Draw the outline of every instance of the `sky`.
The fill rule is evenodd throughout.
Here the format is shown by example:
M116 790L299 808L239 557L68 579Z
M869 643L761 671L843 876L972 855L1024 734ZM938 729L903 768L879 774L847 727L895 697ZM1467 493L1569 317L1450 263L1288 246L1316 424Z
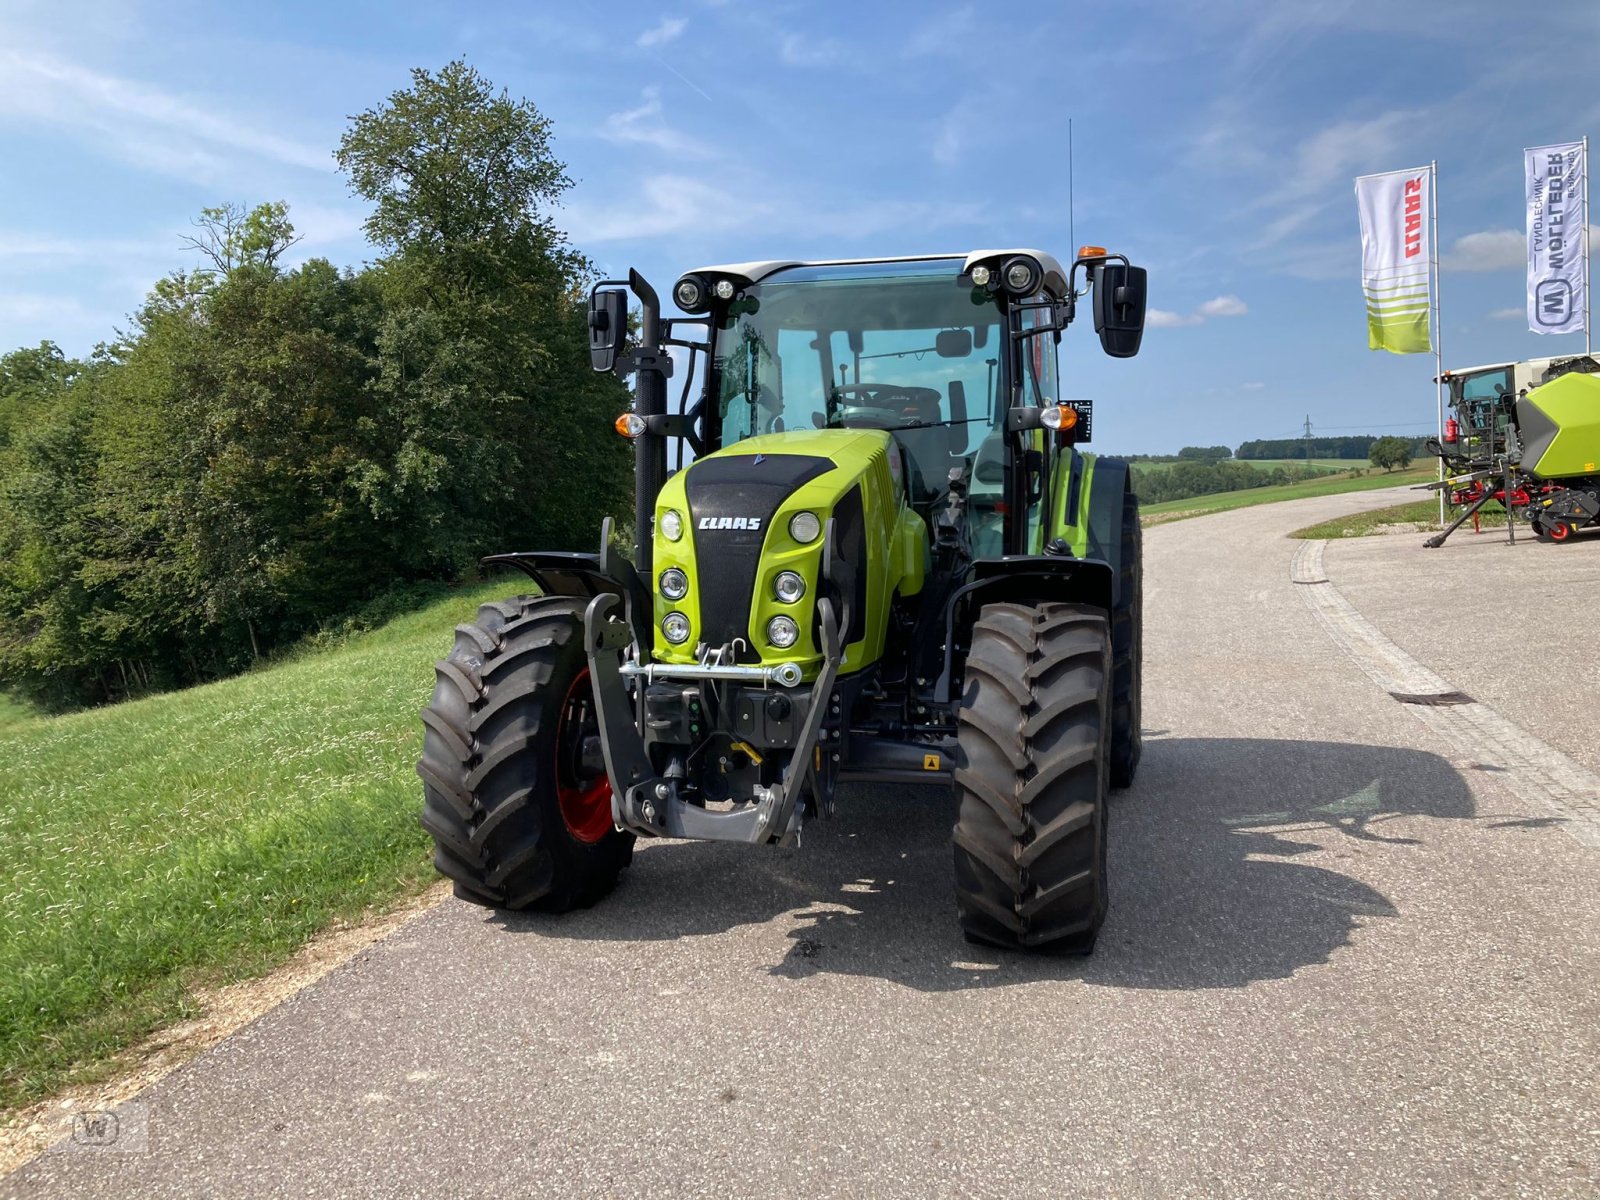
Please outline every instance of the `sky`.
M355 267L373 255L361 232L366 213L331 158L349 119L407 85L411 67L438 68L458 56L553 120L553 145L575 182L554 219L604 273L640 269L664 297L681 271L717 262L900 255L1033 245L1069 259L1077 243L1103 244L1148 268L1151 311L1142 354L1126 361L1103 357L1086 314L1061 342L1064 397L1095 400L1094 449L1143 454L1301 434L1307 416L1316 432L1426 434L1436 423L1433 357L1368 351L1353 177L1437 161L1443 353L1446 367L1582 351L1582 336L1533 336L1524 323L1522 148L1600 134L1600 3L1551 0L1531 10L1499 0L1232 0L1015 4L714 0L436 4L327 2L258 5L0 0L0 349L51 340L76 355L115 335L158 277L196 264L182 240L202 207L283 199L303 240L294 253Z

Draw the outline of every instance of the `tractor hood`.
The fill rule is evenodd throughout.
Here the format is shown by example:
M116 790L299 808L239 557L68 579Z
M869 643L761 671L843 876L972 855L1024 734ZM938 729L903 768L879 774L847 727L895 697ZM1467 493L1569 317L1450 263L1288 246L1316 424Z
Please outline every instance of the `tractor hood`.
M1571 372L1533 390L1517 403L1518 430L1523 444L1522 469L1550 480L1600 474L1600 376Z
M840 429L786 432L750 438L698 460L669 479L657 499L653 551L656 578L653 582L656 658L669 662L697 662L697 647L731 647L731 662L774 664L794 661L810 676L822 662L815 616L816 599L827 593L844 620L845 668L881 653L882 622L868 619L907 575L899 544L902 509L898 448L884 431ZM833 523L834 551L844 568L837 577L849 580L846 596L822 577L823 548L830 519ZM800 577L804 592L787 600L778 598L777 577L787 571ZM688 588L675 598L684 581L667 572L681 570ZM783 645L785 632L795 635L791 644Z

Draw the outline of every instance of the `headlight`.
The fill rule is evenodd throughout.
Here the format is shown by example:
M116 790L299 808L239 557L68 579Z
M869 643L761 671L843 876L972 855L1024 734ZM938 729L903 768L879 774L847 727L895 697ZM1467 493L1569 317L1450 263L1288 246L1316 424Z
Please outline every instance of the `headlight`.
M686 595L688 588L688 580L685 572L679 568L673 567L662 572L659 582L662 594L667 598L674 601L682 599Z
M707 293L704 282L701 278L693 275L686 275L677 282L674 289L674 298L681 309L686 312L695 313L702 312L709 306Z
M717 281L713 288L715 295L724 301L732 299L735 293L735 287L731 280L723 279Z
M805 584L803 578L798 574L792 571L783 571L778 574L774 582L774 594L779 601L786 603L793 603L799 600L805 593Z
M991 280L991 273L990 268L984 265L978 265L973 268L970 276L974 285L978 287L987 287Z
M1020 296L1031 295L1038 288L1040 271L1033 259L1019 256L1008 261L1003 269L1003 277L1007 289Z
M774 647L787 648L794 645L799 636L799 629L797 624L792 618L780 615L771 619L767 626L767 639Z
M663 620L661 626L663 633L668 641L675 645L681 644L687 640L690 634L690 625L687 617L680 613L673 612L668 614Z
M802 511L795 514L789 522L789 532L794 540L803 544L808 544L816 540L820 535L822 530L821 521L815 513L808 511Z
M660 530L667 539L675 542L681 539L682 533L682 520L680 514L674 510L668 509L663 511L659 520Z

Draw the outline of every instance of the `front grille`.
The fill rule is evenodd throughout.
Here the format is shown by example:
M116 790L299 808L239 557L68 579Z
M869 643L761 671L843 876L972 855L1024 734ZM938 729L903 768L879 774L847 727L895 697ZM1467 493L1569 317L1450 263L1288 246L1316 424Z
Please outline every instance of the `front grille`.
M685 487L699 578L700 639L714 648L744 638L737 662L759 662L749 624L764 540L780 505L800 487L835 467L830 459L791 454L717 456L695 464L688 470ZM758 523L756 528L701 529L700 524L704 518L741 518Z

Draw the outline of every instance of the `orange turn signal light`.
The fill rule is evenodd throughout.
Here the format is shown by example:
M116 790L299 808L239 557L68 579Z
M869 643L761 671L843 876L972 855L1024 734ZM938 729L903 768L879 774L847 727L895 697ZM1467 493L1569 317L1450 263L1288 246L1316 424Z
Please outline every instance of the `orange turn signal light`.
M614 427L617 433L624 437L631 439L636 438L645 431L646 425L644 419L634 412L625 412L617 417L614 423Z
M1080 261L1086 260L1105 259L1109 253L1105 247L1085 245L1078 248L1077 257Z
M1042 408L1040 415L1040 422L1043 427L1058 432L1070 431L1078 423L1079 415L1075 409L1064 405Z

